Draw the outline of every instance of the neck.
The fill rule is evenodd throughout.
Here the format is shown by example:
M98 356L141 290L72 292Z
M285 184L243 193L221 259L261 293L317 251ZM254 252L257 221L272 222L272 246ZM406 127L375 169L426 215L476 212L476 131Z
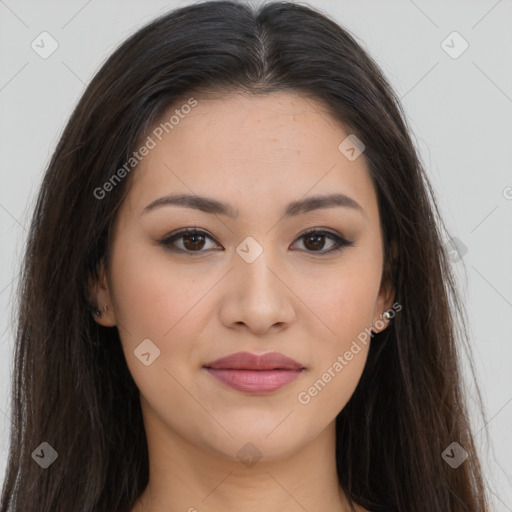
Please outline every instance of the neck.
M229 510L240 512L281 512L285 511L300 512L316 510L321 503L323 509L335 512L348 512L352 510L338 482L335 455L335 425L334 421L319 435L293 453L274 460L263 459L242 462L228 458L225 454L216 453L207 447L193 445L158 419L152 410L145 409L144 414L148 444L150 466L149 483L131 512L187 512ZM148 415L155 415L148 422ZM356 506L356 512L364 511Z

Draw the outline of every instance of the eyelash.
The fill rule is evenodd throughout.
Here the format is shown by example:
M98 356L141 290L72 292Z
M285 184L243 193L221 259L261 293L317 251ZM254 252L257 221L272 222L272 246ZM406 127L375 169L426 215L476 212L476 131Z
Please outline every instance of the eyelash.
M306 252L315 253L322 255L333 253L341 250L346 247L353 247L356 243L353 241L349 241L340 236L328 231L317 229L312 229L299 236L297 240L303 238L313 235L327 235L327 237L336 242L339 246L325 251L310 251L306 250ZM213 238L205 232L200 230L185 228L185 229L170 235L161 240L160 243L167 249L172 251L193 254L207 252L204 250L193 251L172 247L171 244L185 235L202 235L217 243Z

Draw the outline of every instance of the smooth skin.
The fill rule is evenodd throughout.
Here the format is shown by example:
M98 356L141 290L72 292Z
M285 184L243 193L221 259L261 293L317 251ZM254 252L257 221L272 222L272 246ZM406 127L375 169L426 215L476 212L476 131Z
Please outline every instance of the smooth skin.
M150 460L150 482L131 512L212 511L262 512L346 511L351 510L338 484L335 462L335 419L355 390L366 362L369 343L306 404L299 403L298 394L308 390L348 349L365 327L378 333L383 313L393 305L394 291L383 281L383 247L376 193L363 155L351 161L337 148L349 134L318 102L295 93L280 92L263 95L193 95L199 102L141 161L115 222L109 268L91 290L99 306L109 307L96 321L104 326L117 326L129 369L139 389ZM240 350L259 354L277 351L303 364L306 368L294 382L267 395L251 395L226 387L202 367L210 362ZM178 193L206 196L229 204L240 214L235 218L175 205L163 205L145 211L146 206L164 196ZM288 202L335 193L346 194L363 209L336 206L283 217ZM143 364L133 351L147 338L161 351L150 365ZM264 251L250 264L235 250L250 236ZM316 227L338 235L355 244L329 253L338 244L327 235L315 238L301 236ZM161 241L185 227L206 233L202 238L180 238L167 245ZM236 455L248 442L255 446L255 464L246 464Z

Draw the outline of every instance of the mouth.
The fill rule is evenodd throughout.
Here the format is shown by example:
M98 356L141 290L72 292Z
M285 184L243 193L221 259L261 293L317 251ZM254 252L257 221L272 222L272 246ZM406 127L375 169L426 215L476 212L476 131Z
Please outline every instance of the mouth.
M210 374L223 384L232 389L249 394L264 394L276 391L286 386L298 378L305 369L303 365L281 354L275 352L259 355L246 352L239 352L207 364L203 366Z

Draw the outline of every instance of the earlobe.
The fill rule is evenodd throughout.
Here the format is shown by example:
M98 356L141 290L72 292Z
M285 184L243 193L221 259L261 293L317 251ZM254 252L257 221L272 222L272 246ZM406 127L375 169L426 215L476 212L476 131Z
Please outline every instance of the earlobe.
M384 272L378 299L376 306L378 317L374 319L372 330L377 333L387 329L394 316L393 304L395 299L395 291L393 281L393 272L392 270L395 266L397 254L397 250L396 243L393 243L391 249L391 263L389 263Z
M374 319L373 325L371 330L375 333L381 332L388 328L388 327L392 321L393 316L393 311L391 307L387 307L381 308L381 313L379 313L378 318ZM387 301L386 304L387 306Z
M107 327L111 327L116 325L115 313L113 307L108 283L103 263L102 263L96 277L90 279L90 291L89 289L92 304L94 305L92 314L96 322L101 325Z
M376 310L377 316L374 320L372 328L373 332L380 332L386 329L391 322L394 315L393 304L395 297L395 291L393 285L388 277L387 277L381 288L376 306Z

